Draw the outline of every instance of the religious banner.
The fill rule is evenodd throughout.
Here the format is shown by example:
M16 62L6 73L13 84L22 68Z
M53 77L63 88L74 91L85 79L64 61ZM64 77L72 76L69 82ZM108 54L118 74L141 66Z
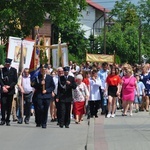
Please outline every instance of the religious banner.
M86 61L93 62L105 62L114 63L114 55L110 55L100 54L88 54L87 52L86 57Z
M23 51L23 64L24 68L29 68L30 66L31 59L33 50L34 42L35 41L30 40L32 41L28 40L21 40L21 38L13 37L9 37L9 41L8 52L7 57L11 59L12 59L12 63L11 66L16 68L18 72L19 67L21 52L21 47Z
M68 66L68 48L66 43L61 43L63 44L58 44L52 45L52 62L53 68L57 68L61 66L61 67Z

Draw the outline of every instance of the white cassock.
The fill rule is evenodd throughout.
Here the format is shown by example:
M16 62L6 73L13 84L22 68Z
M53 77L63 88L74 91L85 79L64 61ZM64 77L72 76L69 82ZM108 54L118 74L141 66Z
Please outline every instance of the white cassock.
M100 89L100 88L102 84L101 80L98 78L96 79L96 83L91 77L90 80L90 99L88 100L92 101L101 100Z

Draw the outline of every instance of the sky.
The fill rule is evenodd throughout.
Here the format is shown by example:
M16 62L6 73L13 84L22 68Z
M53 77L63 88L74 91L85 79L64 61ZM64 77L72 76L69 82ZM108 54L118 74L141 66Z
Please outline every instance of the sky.
M91 0L97 3L107 9L111 10L112 9L114 5L117 0L95 0ZM137 4L139 0L129 0L136 5L137 5ZM118 0L118 1L122 1L120 0Z

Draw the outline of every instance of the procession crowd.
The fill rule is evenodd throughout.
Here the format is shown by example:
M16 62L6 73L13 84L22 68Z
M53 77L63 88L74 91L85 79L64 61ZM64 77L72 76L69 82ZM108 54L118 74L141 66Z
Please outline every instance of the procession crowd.
M133 110L136 114L140 111L149 111L150 82L150 64L132 65L126 63L121 65L117 64L110 64L106 62L100 63L92 63L88 62L84 63L79 66L77 63L70 61L68 66L55 68L54 70L49 64L40 65L39 70L31 77L29 68L23 69L22 73L17 78L17 70L11 66L11 59L7 58L4 67L0 69L0 76L1 96L0 100L1 104L1 120L0 125L5 125L10 126L10 117L12 113L13 120L20 124L24 123L29 124L31 115L35 115L35 119L36 127L47 128L48 114L50 112L51 122L57 121L57 125L61 128L69 128L71 118L74 118L76 124L80 124L83 119L83 115L87 115L87 118L98 117L98 111L101 110L101 115L104 115L108 118L112 118L116 117L116 109L122 109L122 116L128 116L129 111L129 116L133 116Z

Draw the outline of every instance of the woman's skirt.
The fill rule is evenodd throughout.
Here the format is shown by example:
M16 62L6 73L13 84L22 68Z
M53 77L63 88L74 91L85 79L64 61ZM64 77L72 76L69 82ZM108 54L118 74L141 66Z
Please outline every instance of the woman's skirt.
M85 101L81 101L83 102L74 102L73 107L73 111L74 115L83 115L85 112L85 107L84 109L85 103Z
M118 90L117 86L108 86L108 96L117 97L117 96L116 93L117 95L117 90Z

